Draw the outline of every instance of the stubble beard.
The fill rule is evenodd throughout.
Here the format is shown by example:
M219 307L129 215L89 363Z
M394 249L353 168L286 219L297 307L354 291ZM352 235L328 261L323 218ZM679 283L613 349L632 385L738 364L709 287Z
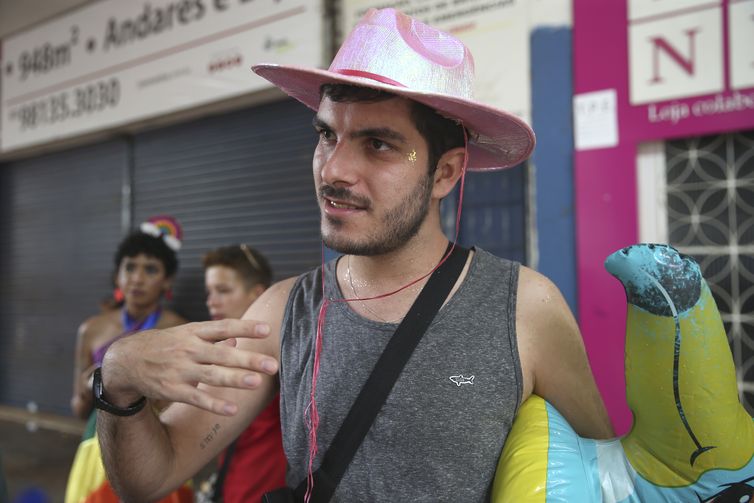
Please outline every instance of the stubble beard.
M327 215L323 215L322 230L322 240L327 247L340 253L364 256L373 256L387 254L400 248L417 235L428 213L433 179L432 175L427 175L420 181L416 190L412 191L395 207L387 211L381 219L381 225L368 236L361 240L352 239L347 236L339 235L339 231L345 225L341 220ZM330 228L333 232L325 233L326 227Z

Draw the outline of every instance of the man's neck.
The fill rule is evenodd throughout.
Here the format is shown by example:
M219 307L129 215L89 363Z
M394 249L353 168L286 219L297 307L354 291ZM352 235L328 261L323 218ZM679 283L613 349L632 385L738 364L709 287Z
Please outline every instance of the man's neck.
M448 242L447 238L440 231L428 236L416 236L400 248L385 254L370 256L346 256L339 268L338 275L343 291L353 293L362 298L377 296L394 291L428 274L438 263L444 255ZM416 284L416 290L420 289L426 281L427 277Z

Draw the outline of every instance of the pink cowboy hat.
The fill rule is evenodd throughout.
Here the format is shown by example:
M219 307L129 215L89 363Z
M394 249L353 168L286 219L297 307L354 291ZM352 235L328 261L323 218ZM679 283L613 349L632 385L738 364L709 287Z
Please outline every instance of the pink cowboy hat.
M424 104L434 109L443 116L461 122L470 132L468 148L468 168L475 171L501 169L513 166L528 158L536 144L533 130L521 119L507 112L474 101L472 95L474 68L472 55L462 42L450 35L420 22L394 9L370 9L346 38L328 70L269 64L259 64L252 67L255 72L313 110L319 107L321 85L328 83L357 85L386 91Z

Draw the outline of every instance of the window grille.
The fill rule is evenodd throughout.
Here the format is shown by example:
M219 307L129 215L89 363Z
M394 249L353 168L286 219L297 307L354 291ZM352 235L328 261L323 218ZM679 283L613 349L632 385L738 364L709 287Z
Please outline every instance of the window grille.
M754 131L669 141L665 143L668 229L669 242L682 252L696 258L716 300L727 333L736 367L741 399L750 414L754 414Z

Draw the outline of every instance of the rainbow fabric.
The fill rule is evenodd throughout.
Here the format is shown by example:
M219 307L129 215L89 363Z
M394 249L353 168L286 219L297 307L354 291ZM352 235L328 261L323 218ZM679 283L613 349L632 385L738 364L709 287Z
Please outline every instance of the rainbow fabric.
M77 450L69 477L65 498L65 503L120 503L120 500L115 493L106 478L95 427L96 417L96 410L90 417L84 437ZM159 503L193 503L193 492L190 484L186 484L163 499L159 500Z
M65 503L119 503L119 500L106 478L96 431L96 420L97 412L95 409L90 416L81 442L78 448L73 462L66 489ZM106 350L116 340L130 335L141 330L147 330L156 327L162 311L160 307L142 321L133 320L123 306L122 313L122 321L124 332L93 352L93 361L99 365ZM193 494L190 485L185 485L159 502L161 503L193 503Z
M158 216L149 217L148 221L157 227L161 234L172 236L182 242L183 234L181 226L175 218L167 215L160 215Z

